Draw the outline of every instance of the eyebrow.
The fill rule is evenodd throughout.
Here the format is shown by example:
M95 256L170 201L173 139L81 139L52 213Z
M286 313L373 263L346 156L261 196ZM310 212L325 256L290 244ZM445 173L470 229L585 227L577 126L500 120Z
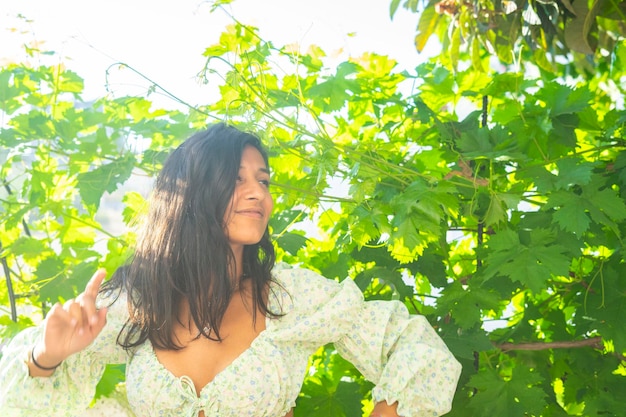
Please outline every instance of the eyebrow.
M256 171L265 173L270 174L270 170L267 168L260 168ZM240 169L244 169L245 168L244 166L240 166Z

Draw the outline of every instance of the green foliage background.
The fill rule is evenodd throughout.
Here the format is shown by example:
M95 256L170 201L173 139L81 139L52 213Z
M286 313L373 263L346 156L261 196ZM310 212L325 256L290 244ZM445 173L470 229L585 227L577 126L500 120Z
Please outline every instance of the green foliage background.
M8 64L0 69L0 162L0 243L5 285L0 286L0 335L4 344L19 330L38 322L52 304L75 296L98 266L112 272L128 258L134 242L134 224L145 209L145 197L134 191L124 193L123 217L127 230L120 235L104 229L97 219L102 197L119 189L135 176L152 177L171 148L195 130L217 120L226 120L261 133L271 155L275 214L270 225L280 260L309 267L332 279L354 279L369 299L400 299L412 312L426 315L464 367L451 416L621 416L626 388L626 272L624 241L626 230L626 156L624 90L626 43L616 35L608 55L600 47L584 53L568 50L558 61L546 42L540 54L510 38L496 54L485 40L496 40L478 29L457 38L454 32L471 26L461 15L436 13L435 3L407 1L403 6L418 12L418 42L437 35L444 46L440 55L412 69L398 69L394 60L371 52L330 67L325 52L316 46L304 52L259 38L257 30L236 21L224 30L218 43L207 47L203 77L221 80L218 100L184 111L155 108L148 97L103 98L91 103L82 102L83 79L62 65ZM362 416L372 407L368 397L371 385L326 345L310 361L316 372L306 378L295 416ZM123 386L123 368L109 367L98 389L98 396L115 395ZM530 52L515 64L502 59L505 47ZM392 15L401 2L391 2Z

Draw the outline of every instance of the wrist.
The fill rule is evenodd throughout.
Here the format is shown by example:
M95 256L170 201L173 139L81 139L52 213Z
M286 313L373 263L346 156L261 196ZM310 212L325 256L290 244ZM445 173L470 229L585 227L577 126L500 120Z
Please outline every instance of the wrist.
M35 344L32 349L30 355L30 359L33 365L37 368L42 371L46 371L50 372L53 371L62 364L63 360L59 361L50 361L48 358L42 357L41 353L37 349L37 344Z

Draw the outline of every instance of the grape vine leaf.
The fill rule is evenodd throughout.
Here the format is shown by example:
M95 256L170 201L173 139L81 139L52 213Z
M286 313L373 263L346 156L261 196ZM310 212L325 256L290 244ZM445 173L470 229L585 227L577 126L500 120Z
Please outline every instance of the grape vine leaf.
M101 198L105 192L113 193L118 187L118 185L123 183L129 179L135 166L135 159L133 155L129 153L109 163L98 167L90 171L78 175L78 187L80 195L85 205L95 211L99 206Z
M546 404L546 393L538 386L542 381L541 376L529 368L521 365L512 370L510 375L506 372L499 373L497 369L486 368L471 377L468 385L477 389L477 393L470 399L470 407L475 410L474 416L489 416L525 417L529 415L540 415Z

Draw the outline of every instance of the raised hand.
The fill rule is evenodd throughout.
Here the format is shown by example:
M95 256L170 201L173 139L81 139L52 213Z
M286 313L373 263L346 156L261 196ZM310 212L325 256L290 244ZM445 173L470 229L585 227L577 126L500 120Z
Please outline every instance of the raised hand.
M100 286L104 279L106 274L104 270L98 270L87 284L85 290L74 299L69 300L62 305L59 303L55 304L49 312L44 322L44 335L34 348L32 353L39 367L29 362L29 368L32 376L45 376L51 374L51 371L44 371L41 367L52 368L72 354L82 350L92 343L101 331L106 323L106 308L97 309L96 300Z

